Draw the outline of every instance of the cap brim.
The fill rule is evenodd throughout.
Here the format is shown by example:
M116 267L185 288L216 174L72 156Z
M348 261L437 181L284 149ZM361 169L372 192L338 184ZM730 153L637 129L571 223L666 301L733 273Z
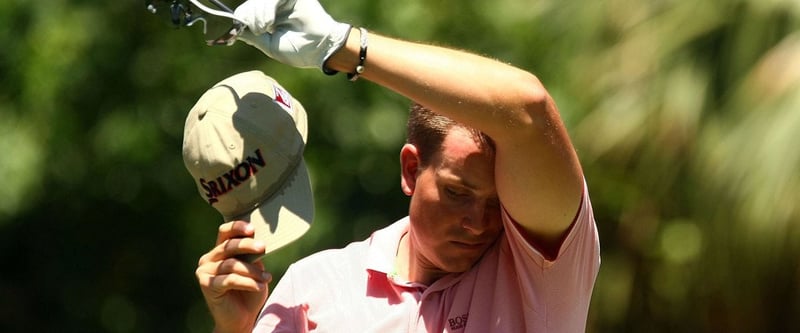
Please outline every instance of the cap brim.
M308 231L313 220L314 205L308 170L302 158L294 171L286 180L282 189L264 201L250 213L245 215L236 217L228 220L241 220L248 221L255 229L255 239L262 241L266 247L265 253L270 253L298 239Z

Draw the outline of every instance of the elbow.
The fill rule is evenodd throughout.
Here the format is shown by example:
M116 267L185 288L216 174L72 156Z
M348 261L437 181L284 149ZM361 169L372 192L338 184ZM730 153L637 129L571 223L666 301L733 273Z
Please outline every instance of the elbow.
M518 117L517 121L524 127L528 127L540 125L552 124L553 121L558 119L558 112L554 102L547 90L538 78L532 74L528 74L522 81L522 85L518 95Z

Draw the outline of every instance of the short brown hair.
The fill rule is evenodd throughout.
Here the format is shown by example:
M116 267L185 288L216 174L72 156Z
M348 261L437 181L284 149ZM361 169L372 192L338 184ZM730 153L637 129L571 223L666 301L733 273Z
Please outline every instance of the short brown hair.
M441 146L444 139L451 129L455 127L459 127L468 130L472 135L474 140L482 146L485 146L494 151L494 142L486 135L482 132L469 127L437 113L417 103L411 104L407 125L407 143L412 144L417 147L420 157L422 167L428 166L431 161L441 150Z

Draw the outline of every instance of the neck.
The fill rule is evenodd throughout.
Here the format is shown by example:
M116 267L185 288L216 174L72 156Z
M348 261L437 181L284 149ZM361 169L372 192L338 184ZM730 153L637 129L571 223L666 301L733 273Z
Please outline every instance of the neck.
M410 282L419 283L428 286L446 274L438 270L426 269L419 259L419 255L415 249L413 237L408 231L400 239L395 259L395 271L399 277Z

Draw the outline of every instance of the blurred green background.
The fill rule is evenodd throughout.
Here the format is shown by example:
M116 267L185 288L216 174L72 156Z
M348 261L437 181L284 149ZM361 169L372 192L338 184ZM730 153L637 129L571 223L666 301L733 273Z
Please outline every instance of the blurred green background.
M587 332L800 332L800 19L799 0L703 0L699 1L413 0L322 1L333 17L384 34L469 49L537 73L557 101L585 169L600 232L603 261L591 304ZM230 47L206 47L201 27L174 29L166 16L147 13L143 1L3 0L0 4L0 266L0 332L210 332L211 324L193 274L198 258L213 245L220 216L200 198L182 162L180 152L184 117L197 98L212 84L236 72L259 68L277 79L309 109L311 131L307 151L316 197L316 223L306 238L268 257L267 264L278 278L293 260L321 249L344 246L405 215L407 202L399 188L398 155L408 103L404 98L367 82L348 83L342 75L333 77L280 65L240 42ZM227 23L211 21L209 35L221 34Z

